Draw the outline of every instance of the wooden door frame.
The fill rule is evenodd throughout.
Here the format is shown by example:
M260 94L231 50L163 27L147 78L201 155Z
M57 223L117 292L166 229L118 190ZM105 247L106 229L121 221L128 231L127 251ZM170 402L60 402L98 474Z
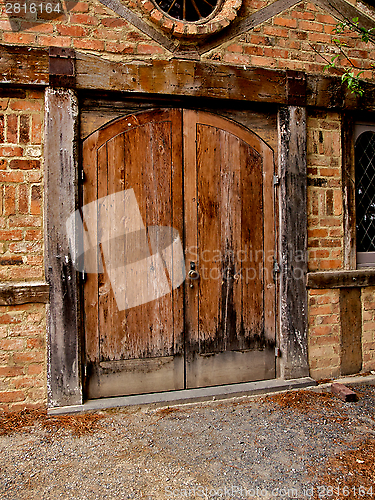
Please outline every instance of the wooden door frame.
M47 279L50 285L50 301L47 320L48 342L48 406L55 407L83 404L82 348L81 344L82 324L81 318L80 275L72 266L65 226L68 216L78 208L78 155L79 145L78 122L78 97L73 89L47 87L45 101L45 263ZM278 112L279 164L279 197L279 214L275 216L278 221L279 249L282 260L279 264L281 269L278 288L278 330L277 341L281 354L277 364L277 376L287 379L309 376L307 352L307 294L306 283L307 261L307 215L306 110L304 106L281 105ZM239 80L234 85L241 85Z

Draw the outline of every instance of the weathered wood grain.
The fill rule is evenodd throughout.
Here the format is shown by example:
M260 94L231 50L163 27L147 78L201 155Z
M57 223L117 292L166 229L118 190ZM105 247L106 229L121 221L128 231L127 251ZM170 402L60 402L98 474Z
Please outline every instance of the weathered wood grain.
M30 303L49 303L49 287L48 283L38 282L31 282L29 283L4 283L0 285L0 305L16 305Z
M220 65L211 63L174 59L167 61L141 61L126 63L109 61L97 56L76 52L76 68L75 89L82 90L115 91L141 94L170 95L182 97L195 96L263 103L290 104L291 94L288 102L287 71L258 68L246 68ZM50 83L49 68L49 59L47 50L0 45L0 84L46 86ZM375 85L365 82L366 98L359 98L350 93L341 83L340 78L316 75L306 75L306 105L327 108L375 111ZM289 89L292 83L289 79Z
M266 70L259 68L244 69L239 67L234 67L180 60L162 61L155 60L124 64L106 61L98 57L76 53L76 88L98 90L119 90L125 92L164 94L186 96L195 96L265 102L286 103L286 81L285 72Z
M21 85L48 85L49 79L48 67L49 63L48 49L39 49L1 45L0 52L0 83L4 84Z
M373 269L366 270L365 268L361 270L343 270L319 272L311 272L307 274L307 287L310 288L322 289L335 288L360 287L375 286L375 270Z
M344 269L356 269L356 218L355 195L355 168L354 145L353 137L354 127L354 120L352 115L348 113L343 113L342 120L341 134L342 144L342 177L343 199L344 244L343 252L344 262Z
M341 356L340 371L341 375L346 375L359 373L362 368L362 316L361 293L360 288L341 288L339 301L340 305L341 342Z
M281 358L280 362L281 376L286 379L308 376L307 342L307 298L306 283L307 261L307 173L306 150L306 109L302 107L291 106L280 108L278 119L279 136L280 204L279 250L281 271L280 276L280 338Z
M196 281L187 279L185 286L186 308L186 382L188 388L225 383L233 383L275 376L275 289L272 277L272 257L275 251L273 196L273 157L270 148L254 134L236 123L213 114L184 109L185 202L187 265L192 261L200 274L200 279Z
M45 228L46 274L50 289L50 303L48 319L49 350L48 357L48 382L50 389L49 406L62 406L82 403L81 365L79 327L80 321L78 275L72 263L66 231L66 220L76 210L78 193L77 184L78 175L76 146L77 142L78 108L77 101L74 91L61 89L46 89L45 138L45 210L46 218Z

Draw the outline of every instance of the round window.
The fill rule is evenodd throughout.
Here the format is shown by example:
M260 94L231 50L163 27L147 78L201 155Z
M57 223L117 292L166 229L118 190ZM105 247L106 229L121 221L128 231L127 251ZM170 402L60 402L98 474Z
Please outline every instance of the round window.
M156 4L163 12L171 17L182 21L193 22L203 20L211 15L215 10L220 2L219 0L154 0Z
M159 25L160 28L168 33L180 38L189 38L206 37L221 30L226 27L236 18L238 9L242 6L242 0L137 0L138 5L144 13L148 15L152 21Z

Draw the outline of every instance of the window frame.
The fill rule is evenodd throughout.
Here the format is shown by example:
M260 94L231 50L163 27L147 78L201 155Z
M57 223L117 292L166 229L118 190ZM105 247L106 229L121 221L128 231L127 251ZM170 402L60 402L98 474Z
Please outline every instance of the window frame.
M342 181L343 203L343 238L344 242L343 249L343 266L345 270L367 269L371 269L375 268L375 256L369 255L372 252L359 252L357 255L356 230L356 211L355 156L355 143L357 139L363 132L370 131L375 131L375 118L374 114L359 115L345 110L342 115L342 126L341 130L342 146Z

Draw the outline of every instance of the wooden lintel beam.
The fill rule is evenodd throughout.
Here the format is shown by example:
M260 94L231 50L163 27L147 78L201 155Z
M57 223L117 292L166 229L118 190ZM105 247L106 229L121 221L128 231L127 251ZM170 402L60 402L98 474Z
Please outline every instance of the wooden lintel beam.
M245 68L174 59L169 61L161 61L157 60L123 64L107 61L95 56L76 53L76 89L108 90L131 92L186 96L197 96L263 102L286 103L286 73L282 71L269 70L260 68Z
M309 272L307 275L307 288L323 289L336 288L375 286L375 269L366 270L362 269L360 270L339 270L335 271Z
M367 83L365 98L358 98L345 89L339 78L326 75L306 75L306 81L301 77L304 73L297 73L294 80L290 71L222 65L198 61L173 59L169 61L155 60L151 61L117 62L109 61L97 56L77 52L75 62L75 82L73 86L78 90L99 90L146 94L205 97L254 102L266 102L280 105L295 104L321 108L375 111L375 85ZM0 45L0 85L27 86L47 86L52 84L49 69L49 49L40 49Z
M0 305L2 306L17 305L29 303L49 303L49 284L42 282L32 282L26 283L22 283L6 283L0 285Z
M49 82L49 75L48 68L49 62L48 49L42 49L1 45L0 48L0 84L25 85L47 86Z

